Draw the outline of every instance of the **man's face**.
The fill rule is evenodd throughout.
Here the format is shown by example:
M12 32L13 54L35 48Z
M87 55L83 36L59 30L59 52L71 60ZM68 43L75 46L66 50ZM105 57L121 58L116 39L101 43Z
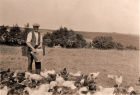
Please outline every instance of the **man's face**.
M33 27L34 31L37 32L38 32L39 27Z

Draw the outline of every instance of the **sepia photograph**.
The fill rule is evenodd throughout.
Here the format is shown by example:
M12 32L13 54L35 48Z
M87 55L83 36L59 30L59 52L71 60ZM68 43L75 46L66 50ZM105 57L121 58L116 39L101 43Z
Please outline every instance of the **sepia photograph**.
M140 38L139 9L139 0L0 0L0 95L140 95L140 41L139 43Z

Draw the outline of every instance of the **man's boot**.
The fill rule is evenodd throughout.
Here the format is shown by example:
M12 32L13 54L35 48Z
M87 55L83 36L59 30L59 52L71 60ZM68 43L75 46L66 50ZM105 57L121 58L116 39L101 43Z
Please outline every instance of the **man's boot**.
M36 69L36 74L40 74L41 70L42 69Z
M36 74L40 74L41 70L41 62L35 62Z

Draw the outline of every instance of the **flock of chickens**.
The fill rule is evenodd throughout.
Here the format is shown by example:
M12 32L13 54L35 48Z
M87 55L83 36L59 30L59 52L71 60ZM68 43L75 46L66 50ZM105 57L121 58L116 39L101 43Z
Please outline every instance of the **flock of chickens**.
M39 74L35 74L28 72L19 72L17 71L13 72L9 69L6 71L4 71L0 72L0 77L1 75L0 82L0 95L136 95L135 91L133 87L123 87L121 86L122 80L123 79L122 76L113 75L109 75L106 77L110 78L116 82L117 83L113 86L115 87L107 88L101 86L97 86L96 81L100 73L100 72L95 73L91 73L87 75L85 74L81 74L81 72L73 73L69 73L65 67L63 70L58 73L57 73L53 70L46 70L41 72L39 76Z

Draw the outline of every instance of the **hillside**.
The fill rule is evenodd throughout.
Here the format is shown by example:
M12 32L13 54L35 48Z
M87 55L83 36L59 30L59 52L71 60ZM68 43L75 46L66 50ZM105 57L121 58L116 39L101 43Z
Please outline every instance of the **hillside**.
M112 33L98 32L84 32L76 31L77 33L83 35L85 39L89 42L90 40L91 42L93 38L97 36L110 36L114 39L113 40L121 43L126 46L128 45L132 45L137 47L138 49L139 47L139 36L137 35L124 34L116 33ZM44 29L40 29L40 31L43 35L47 33L48 32L50 33L54 30Z
M138 49L139 47L139 36L137 35L124 34L116 33L107 33L103 32L105 33L101 32L76 32L84 36L86 40L87 39L91 39L91 41L94 37L99 36L110 36L114 39L113 40L121 43L126 46L128 45L132 45L137 47Z

